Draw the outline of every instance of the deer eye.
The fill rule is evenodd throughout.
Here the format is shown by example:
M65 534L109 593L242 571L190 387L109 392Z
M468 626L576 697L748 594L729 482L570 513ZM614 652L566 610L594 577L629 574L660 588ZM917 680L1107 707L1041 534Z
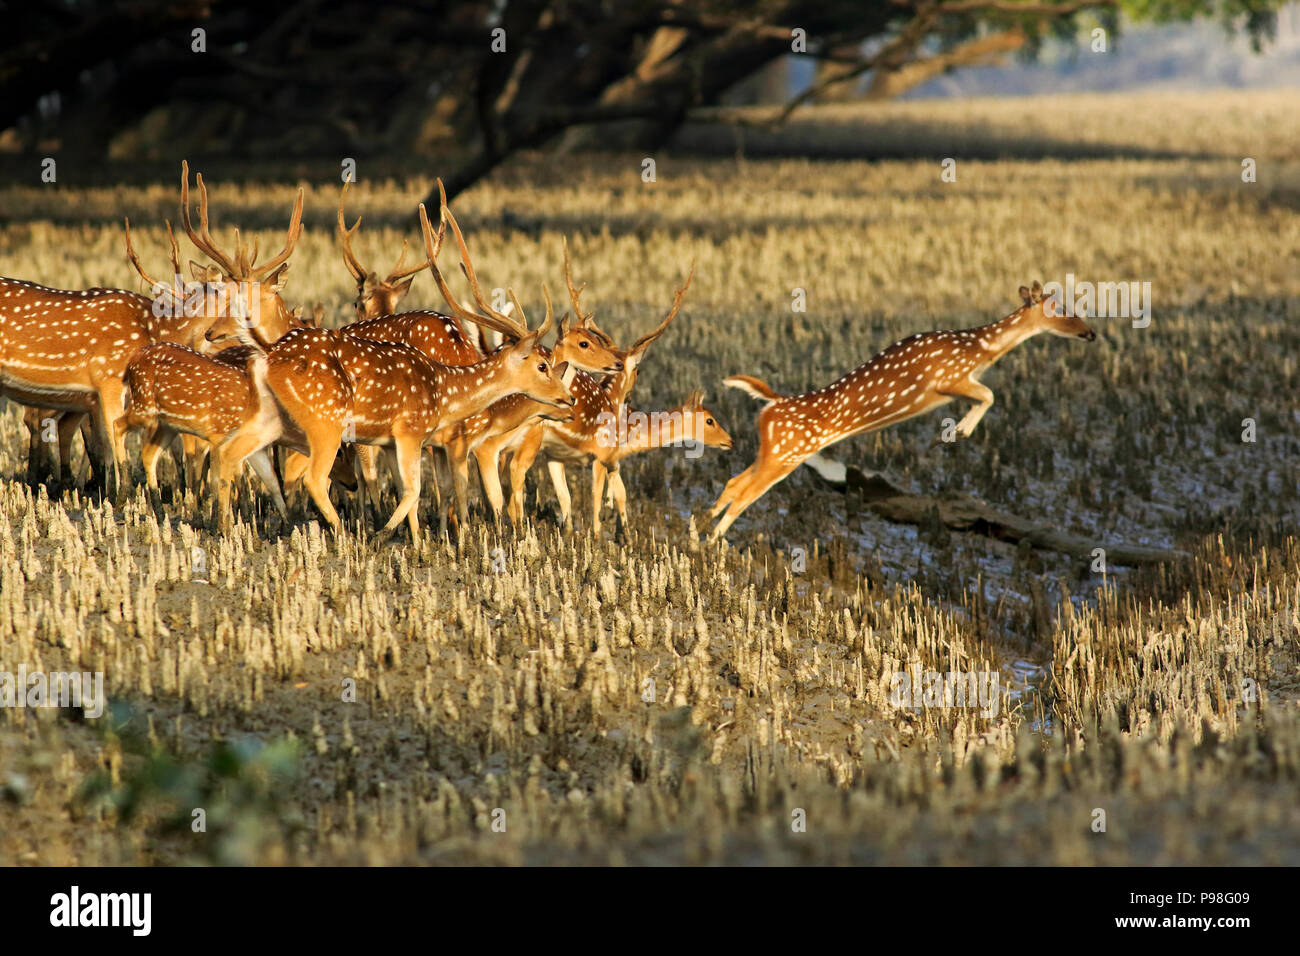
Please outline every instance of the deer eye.
M544 373L547 371L547 366L543 363L538 365L538 371Z
M580 342L580 348L585 349L589 347L588 341L587 343L585 340Z
M706 421L706 425L710 426L714 426L714 422L712 418L707 418Z

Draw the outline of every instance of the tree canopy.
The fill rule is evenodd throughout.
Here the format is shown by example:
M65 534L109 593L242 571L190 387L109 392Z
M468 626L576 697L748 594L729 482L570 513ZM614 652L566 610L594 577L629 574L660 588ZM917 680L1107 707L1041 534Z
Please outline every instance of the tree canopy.
M520 149L540 147L576 126L595 131L590 142L651 149L663 142L694 110L716 106L743 81L784 57L806 57L820 64L812 84L791 96L781 114L870 77L869 96L888 97L941 71L1035 52L1044 41L1098 28L1117 33L1121 16L1154 21L1211 17L1261 43L1270 37L1281 0L736 0L403 0L376 4L362 0L292 0L271 13L261 0L0 0L9 28L0 51L0 129L10 147L77 149L104 156L170 156L180 149L260 157L311 155L367 156L395 151L454 153L446 186L453 195Z

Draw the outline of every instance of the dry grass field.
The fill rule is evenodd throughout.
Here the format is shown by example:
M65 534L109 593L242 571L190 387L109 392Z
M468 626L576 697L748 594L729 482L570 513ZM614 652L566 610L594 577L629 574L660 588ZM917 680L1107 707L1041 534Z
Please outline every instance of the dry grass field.
M692 259L697 272L682 314L649 352L632 403L668 409L701 385L736 446L693 458L674 448L628 461L631 526L589 533L588 478L571 468L577 525L561 529L542 467L530 474L528 524L494 527L479 511L461 536L373 546L370 516L336 493L350 532L333 541L306 509L284 529L253 484L239 487L241 523L223 539L191 497L152 510L142 493L122 511L91 493L56 494L24 484L26 434L17 405L0 414L0 671L102 671L111 708L99 721L71 709L0 708L0 864L371 863L1300 864L1300 367L1300 137L1282 93L1002 101L816 109L780 133L690 128L645 184L641 156L536 156L512 164L453 202L487 284L513 287L536 316L541 280L562 289L561 237L567 235L596 320L623 346L658 322ZM719 384L727 374L756 374L787 393L820 386L912 331L975 326L1008 314L1022 282L1082 279L1151 283L1152 322L1095 317L1096 343L1041 337L1015 350L985 378L998 400L969 441L930 446L952 408L837 446L831 454L940 500L962 493L1105 547L1142 544L1186 555L1137 569L942 525L894 523L802 468L755 503L718 547L703 542L709 504L756 453L756 402ZM179 155L154 170L82 170L63 160L56 187L11 162L0 185L0 273L60 287L139 286L123 255L121 216L129 215L145 263L165 271L164 217L176 216ZM307 185L307 228L289 272L289 303L323 304L331 326L350 317L353 289L333 234L338 162L275 171L190 161L210 183L215 228L243 227L278 249L298 178ZM348 210L365 218L355 247L365 262L387 265L418 232L410 212L439 170L393 166L371 172L363 161ZM890 692L897 673L997 673L999 693L985 706L899 705ZM431 280L418 276L409 305L441 305ZM1242 158L1257 160L1258 182L1242 182ZM956 158L956 182L940 179L946 156Z

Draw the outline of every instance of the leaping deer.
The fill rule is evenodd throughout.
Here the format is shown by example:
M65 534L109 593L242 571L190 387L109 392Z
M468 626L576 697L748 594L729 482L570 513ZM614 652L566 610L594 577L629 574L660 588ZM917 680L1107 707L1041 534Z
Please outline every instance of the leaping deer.
M913 418L961 397L976 402L956 426L957 436L967 438L994 402L993 392L978 380L999 359L1027 339L1041 332L1093 341L1097 335L1081 319L1064 313L1053 296L1045 296L1037 281L1031 288L1020 286L1021 307L999 321L972 329L918 333L894 344L828 386L805 394L785 397L751 375L725 378L724 383L766 403L757 420L761 448L754 464L728 482L711 511L711 518L723 515L710 536L713 541L724 535L739 515L770 488L819 451L842 440Z

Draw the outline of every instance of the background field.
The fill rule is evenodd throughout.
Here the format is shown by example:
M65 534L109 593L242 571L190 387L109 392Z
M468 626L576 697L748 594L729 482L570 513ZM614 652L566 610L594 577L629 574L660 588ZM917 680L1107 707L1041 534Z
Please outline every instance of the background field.
M265 502L244 488L244 526L220 540L188 500L157 516L140 499L121 513L77 494L54 503L22 484L26 435L13 405L0 418L0 670L104 670L115 716L90 725L71 713L0 710L0 863L408 862L1300 863L1299 546L1293 537L1299 511L1300 167L1289 93L1129 96L820 108L781 133L690 127L643 184L640 155L538 156L514 163L455 202L482 276L539 309L539 282L562 288L560 237L567 235L596 320L624 345L657 322L692 259L698 271L683 313L646 360L633 404L666 409L701 384L737 447L691 460L676 449L626 465L635 519L625 535L587 533L587 477L571 469L578 527L556 528L547 487L522 532L476 520L461 539L375 549L354 534L332 543L306 518L282 533L264 529ZM968 494L1106 545L1146 543L1192 555L1170 566L1093 573L1090 561L927 525L892 524L802 470L757 502L718 549L697 542L708 505L755 453L754 402L718 384L726 374L755 373L785 392L822 385L907 333L991 322L1015 307L1017 285L1070 274L1095 281L1150 281L1155 305L1150 328L1098 318L1095 344L1042 337L1013 352L986 379L998 401L967 443L929 448L948 410L837 447L835 454L926 495ZM0 189L0 272L65 288L135 284L122 254L120 218L129 214L145 261L164 271L163 217L176 217L177 169L81 169L64 162L54 188L11 161ZM294 256L287 299L325 305L331 325L348 317L353 291L333 237L336 167L237 168L190 159L211 184L215 226L259 230L263 248L278 248L298 178L308 184L307 231ZM410 212L437 169L366 168L348 208L365 216L356 248L366 262L387 265L416 230ZM999 670L1010 690L992 719L966 708L905 710L888 701L891 673ZM428 276L418 277L410 304L439 305ZM1242 157L1258 161L1258 183L1241 182ZM192 549L201 549L208 583L194 581ZM957 158L957 182L940 181L944 156ZM207 810L207 833L190 830L193 808ZM807 313L791 311L793 289L806 291ZM341 701L343 680L356 680L356 703Z

